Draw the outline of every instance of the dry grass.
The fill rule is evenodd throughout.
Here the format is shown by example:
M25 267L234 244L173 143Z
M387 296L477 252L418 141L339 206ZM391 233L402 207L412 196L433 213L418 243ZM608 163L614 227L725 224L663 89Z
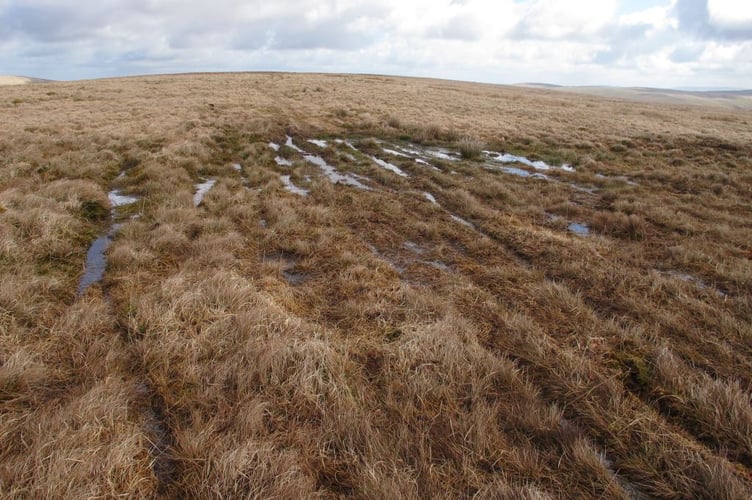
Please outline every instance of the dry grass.
M472 137L463 137L458 142L458 148L462 157L466 159L479 159L485 145L482 141Z
M256 74L219 74L135 78L0 88L0 263L0 495L9 497L184 496L206 497L511 498L748 498L752 493L752 388L751 157L747 111L617 101L532 89L371 76ZM112 238L104 280L76 297L88 245L112 224L107 192L115 188L140 199L113 214L123 224ZM512 176L482 153L485 148L576 167L576 171L548 170L545 178ZM370 189L333 184L297 150L282 145L288 134L297 145ZM192 201L195 185L208 177L218 182L197 208ZM281 189L281 174L311 192L306 198ZM590 236L578 236L567 229L574 222L589 226ZM374 156L408 174L404 178L378 165ZM329 139L323 148L306 139Z

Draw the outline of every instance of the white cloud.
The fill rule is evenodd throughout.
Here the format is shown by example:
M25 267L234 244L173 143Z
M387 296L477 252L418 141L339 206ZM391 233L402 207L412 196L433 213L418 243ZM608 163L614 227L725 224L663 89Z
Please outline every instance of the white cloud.
M674 29L678 29L678 21L673 13L674 9L674 1L666 5L651 7L643 10L624 15L618 17L618 24L623 25L647 25L656 30Z
M595 34L613 20L616 12L617 0L534 0L524 9L522 25L525 32L533 36L548 38L560 38L573 35L581 36Z
M707 44L697 61L702 64L717 69L740 60L740 56L745 52L749 53L749 48L752 47L752 44L729 44L714 42Z
M752 3L748 0L708 0L708 7L710 18L713 23L724 27L735 28L752 28Z

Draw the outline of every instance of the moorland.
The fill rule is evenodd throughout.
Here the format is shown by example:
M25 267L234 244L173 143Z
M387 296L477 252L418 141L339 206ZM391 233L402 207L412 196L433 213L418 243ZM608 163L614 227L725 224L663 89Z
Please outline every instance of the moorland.
M233 498L749 498L752 494L752 111L721 105L639 101L546 89L366 75L242 73L151 76L0 87L0 496L17 498L170 497Z

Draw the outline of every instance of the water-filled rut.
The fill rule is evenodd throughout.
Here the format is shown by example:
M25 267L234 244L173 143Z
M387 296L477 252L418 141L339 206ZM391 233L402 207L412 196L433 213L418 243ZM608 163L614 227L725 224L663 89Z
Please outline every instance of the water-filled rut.
M117 232L122 226L118 209L121 207L133 204L137 202L138 198L133 196L123 195L119 190L115 189L108 193L108 197L111 207L110 213L109 228L95 240L88 249L83 274L79 281L77 292L77 296L81 296L91 285L101 282L103 278L107 263L106 256L106 252L114 237Z

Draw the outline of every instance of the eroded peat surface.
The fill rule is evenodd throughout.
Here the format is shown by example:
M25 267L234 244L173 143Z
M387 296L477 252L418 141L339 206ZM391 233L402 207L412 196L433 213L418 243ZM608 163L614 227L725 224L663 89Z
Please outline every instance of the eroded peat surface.
M0 494L4 497L106 497L118 495L179 497L540 498L748 498L752 493L752 244L752 152L749 111L630 102L512 87L372 76L248 74L142 77L0 88ZM99 241L104 271L81 286L91 245Z

